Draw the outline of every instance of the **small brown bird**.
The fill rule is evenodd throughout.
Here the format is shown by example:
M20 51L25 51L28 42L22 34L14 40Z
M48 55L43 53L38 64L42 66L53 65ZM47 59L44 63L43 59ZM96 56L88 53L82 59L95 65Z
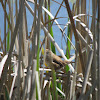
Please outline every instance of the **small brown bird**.
M54 54L51 50L47 49L46 50L46 54L45 61L48 66L48 67L52 69L53 68L56 70L60 69L66 65L70 63L70 61L65 61L67 60L64 61L58 56Z

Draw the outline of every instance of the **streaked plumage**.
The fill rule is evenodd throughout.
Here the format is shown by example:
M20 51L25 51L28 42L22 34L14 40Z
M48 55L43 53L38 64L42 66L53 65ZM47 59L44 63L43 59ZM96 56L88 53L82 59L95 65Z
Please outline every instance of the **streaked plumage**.
M48 66L48 67L52 68L53 66L55 70L57 70L61 68L70 63L69 61L64 61L58 56L54 54L51 50L47 49L46 50L46 58L45 59L46 63Z

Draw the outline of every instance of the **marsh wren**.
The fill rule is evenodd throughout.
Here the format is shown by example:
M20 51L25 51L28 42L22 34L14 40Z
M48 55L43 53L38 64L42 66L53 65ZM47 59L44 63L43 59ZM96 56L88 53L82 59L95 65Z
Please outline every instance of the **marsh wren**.
M65 61L67 60L64 61L58 56L54 54L51 50L47 49L46 50L46 54L45 61L48 66L48 67L52 69L52 67L56 70L60 69L66 65L70 63L70 61Z

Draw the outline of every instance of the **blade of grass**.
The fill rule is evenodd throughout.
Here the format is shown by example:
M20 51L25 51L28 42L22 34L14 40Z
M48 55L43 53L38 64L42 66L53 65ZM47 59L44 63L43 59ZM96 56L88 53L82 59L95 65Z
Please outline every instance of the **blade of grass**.
M42 10L43 0L42 0L40 1L39 2L38 14L37 27L37 42L38 46L37 57L37 69L36 69L39 73L39 53L40 49L39 51L40 41L40 35L41 23L41 18Z
M36 100L41 100L41 92L39 79L39 74L37 70L36 73L36 91L37 93Z
M66 56L69 60L70 57L70 53L71 47L70 41L69 42L68 37L70 39L70 26L68 26L68 30L67 35L68 36L67 41L67 47L66 52ZM66 67L66 72L70 71L69 70L69 66L67 64L66 66L65 69Z
M52 75L52 84L51 82L52 94L51 92L52 96L52 99L54 100L58 100L58 93L56 87L57 87L56 78L56 74L54 69L52 67L52 73L51 71Z
M9 51L10 45L10 34L9 25L8 23L8 28L7 41L7 53ZM8 17L9 17L9 21L10 19L10 13Z
M50 33L53 38L53 30L51 25L53 24L50 22L49 23ZM55 48L52 42L51 43L51 49L54 54L55 52ZM48 15L48 19L51 20L51 17L49 16ZM50 11L50 7L48 7L49 12Z

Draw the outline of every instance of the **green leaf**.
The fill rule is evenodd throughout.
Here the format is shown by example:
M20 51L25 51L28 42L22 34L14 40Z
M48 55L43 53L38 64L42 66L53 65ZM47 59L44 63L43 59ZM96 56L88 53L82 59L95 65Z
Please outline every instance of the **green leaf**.
M58 100L58 93L56 87L57 87L56 78L56 74L54 69L52 69L52 81L51 86L52 90L51 95L52 93L52 100Z
M55 47L51 41L51 49L53 53L57 53L55 51ZM50 33L53 38L53 31L51 24L51 22L49 22L49 26L51 27L50 29ZM48 19L51 20L50 16L48 16ZM49 9L49 8L48 7L48 9Z
M69 40L67 38L67 43L66 56L68 58L70 58L70 54L69 56L71 49L71 45ZM68 30L67 35L69 39L71 39L70 36L70 26L68 26ZM69 70L69 66L67 64L66 66L66 72L70 71Z
M7 41L7 51L9 51L10 45L10 40L11 36L10 35L10 30L9 25L8 23L8 28ZM10 21L10 15L8 16L9 18Z

